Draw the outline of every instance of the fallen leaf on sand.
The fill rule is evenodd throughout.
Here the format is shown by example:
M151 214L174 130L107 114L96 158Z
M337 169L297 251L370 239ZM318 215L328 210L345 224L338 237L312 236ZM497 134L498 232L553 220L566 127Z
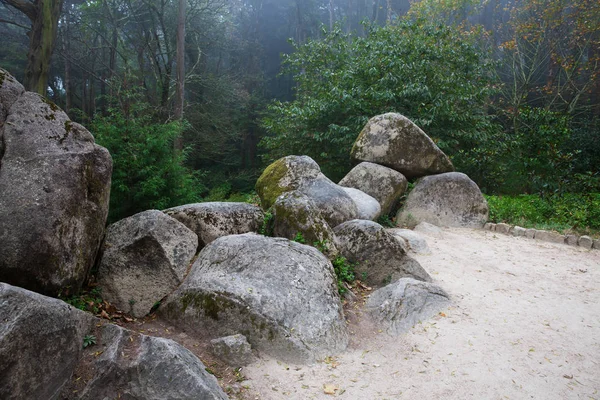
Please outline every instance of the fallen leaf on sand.
M339 390L339 387L330 384L327 384L323 385L323 390L325 394L331 395L335 395L335 392Z

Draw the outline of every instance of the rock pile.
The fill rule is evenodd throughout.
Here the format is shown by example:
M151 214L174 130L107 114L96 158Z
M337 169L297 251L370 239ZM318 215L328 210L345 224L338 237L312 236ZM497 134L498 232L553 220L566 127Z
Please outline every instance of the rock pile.
M455 173L448 158L422 130L400 114L386 114L373 118L361 132L351 153L359 163L338 185L325 176L316 162L307 156L286 156L267 167L255 186L263 207L239 203L201 203L139 213L109 226L99 254L107 212L111 162L106 150L94 144L92 135L40 96L25 92L15 80L0 69L0 282L0 340L0 398L64 398L97 399L125 397L139 399L227 398L199 359L174 341L141 335L89 315L59 301L25 289L55 296L66 289L77 293L93 264L97 265L97 280L105 299L134 317L142 318L160 305L157 315L194 336L212 339L212 352L231 365L246 365L262 353L294 363L313 362L346 349L349 336L335 268L353 263L355 276L374 290L367 302L368 315L394 336L448 304L448 295L432 282L430 275L408 252L428 252L427 244L412 231L388 230L373 220L393 212L410 179L420 178L397 219L411 226L420 222L454 226L481 226L487 218L487 206L476 185L463 174ZM93 339L101 351L84 353L81 347Z

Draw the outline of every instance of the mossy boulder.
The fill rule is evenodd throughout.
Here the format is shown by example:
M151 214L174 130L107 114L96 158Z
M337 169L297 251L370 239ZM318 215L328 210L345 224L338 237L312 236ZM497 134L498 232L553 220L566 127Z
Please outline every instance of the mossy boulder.
M263 172L257 181L256 186L256 191L261 200L261 204L264 209L270 208L279 196L286 192L298 189L304 183L308 180L315 179L321 175L321 170L317 163L308 156L288 156L280 159L269 165Z
M307 156L287 156L276 161L267 167L257 182L256 190L261 200L262 207L266 209L272 206L276 199L282 194L290 191L297 190L310 198L314 203L330 226L334 227L341 223L358 217L359 213L356 203L344 190L321 173L320 168L316 162Z
M249 233L222 237L216 240L203 249L183 284L171 295L159 311L165 318L187 330L189 334L208 335L214 337L243 334L253 348L287 362L310 362L341 351L346 347L348 339L345 319L337 290L335 273L331 264L324 255L314 248L281 238L271 238Z
M429 175L454 171L454 167L449 159L425 133L409 119L399 113L387 113L371 118L361 132L355 142L351 151L352 158L357 161L366 161L389 167L401 173L409 179Z
M425 177L419 180L409 195L403 207L397 214L396 223L400 226L415 227L418 223L427 222L436 226L482 228L487 221L489 213L489 207L478 186L464 173L453 172Z
M300 237L309 245L317 246L331 259L336 257L339 253L335 244L336 240L333 231L322 216L320 212L312 200L307 196L298 191L294 191L285 193L278 197L272 208L273 218L273 235L293 240Z
M381 287L402 278L408 277L424 281L430 281L431 277L417 261L408 256L404 247L389 233L380 225L372 221L362 220L354 220L343 223L334 229L338 241L341 254L352 263L356 263L355 272L357 277L372 286Z

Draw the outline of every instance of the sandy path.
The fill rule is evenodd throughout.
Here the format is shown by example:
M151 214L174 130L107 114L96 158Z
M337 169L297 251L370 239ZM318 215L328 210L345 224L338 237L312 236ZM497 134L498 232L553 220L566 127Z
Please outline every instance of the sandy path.
M600 399L600 252L512 237L491 232L462 229L445 229L442 238L425 236L432 251L431 255L415 256L421 263L452 296L453 305L431 320L423 322L404 335L394 338L375 332L346 353L336 358L337 366L324 362L309 366L285 365L272 360L262 360L243 370L259 399L329 399L335 396L324 394L323 385L338 387L335 397L348 399Z

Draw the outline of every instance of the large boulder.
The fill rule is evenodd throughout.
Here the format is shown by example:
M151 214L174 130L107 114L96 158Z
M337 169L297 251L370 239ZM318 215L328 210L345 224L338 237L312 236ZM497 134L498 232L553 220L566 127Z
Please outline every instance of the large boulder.
M300 233L307 245L316 245L320 247L329 258L335 258L339 253L337 249L335 236L331 228L322 216L319 210L311 199L307 196L298 191L287 192L278 197L272 207L273 221L272 232L274 236L286 238L292 240L296 239Z
M260 207L247 203L225 202L207 202L184 205L164 210L166 214L176 219L182 223L197 234L199 241L199 250L216 239L223 236L253 232L258 232L264 220L264 214Z
M358 219L372 220L376 220L381 214L381 207L378 201L373 197L357 189L348 187L341 188L352 198L355 203L357 207L358 213Z
M98 284L102 289L103 298L123 310L136 317L142 317L148 314L156 303L173 291L183 280L197 249L198 241L197 235L181 223L157 210L149 210L131 216L109 226L107 231L97 276Z
M408 178L415 178L428 175L454 171L454 167L449 159L422 130L407 118L400 114L394 113L387 113L371 118L365 126L356 140L351 151L351 155L354 160L371 162L389 167L403 174Z
M261 204L264 209L270 208L279 196L286 192L298 189L301 185L322 175L319 165L311 158L307 156L288 156L280 159L269 165L263 172L257 181L255 189L261 200Z
M204 365L190 352L173 341L138 334L96 318L59 300L0 282L0 399L110 399L120 398L126 392L129 399L182 399L226 399L215 378L207 373ZM84 349L83 344L87 341L91 346Z
M392 284L374 291L369 297L365 306L367 313L391 335L398 335L408 330L421 321L432 317L449 304L449 296L444 290L435 284L419 281L409 278L403 278Z
M455 227L482 228L487 221L489 213L488 205L479 188L468 176L462 173L454 172L430 176L420 179L408 196L404 206L397 214L396 223L411 228L422 222L427 222L438 226Z
M373 197L380 203L381 209L381 214L386 215L390 213L395 205L407 188L408 182L406 177L399 172L387 167L369 162L362 162L353 168L339 183L340 186L357 189Z
M203 249L185 281L168 299L166 304L159 310L167 319L189 331L211 335L215 337L241 333L247 338L253 348L288 362L309 362L343 350L347 346L348 337L342 307L337 290L335 273L331 264L324 255L314 248L280 238L271 238L253 234L225 236L216 240Z
M403 246L389 233L380 225L372 221L360 220L352 220L337 226L334 231L338 240L340 253L352 263L356 263L355 271L358 278L373 286L383 286L404 277L409 277L430 282L430 276L417 261L408 256Z
M266 209L270 207L280 195L286 192L297 190L306 195L312 200L330 226L334 227L341 223L358 217L359 213L355 202L344 190L321 173L318 164L308 156L287 156L276 161L267 167L257 181L256 190L261 200L262 207Z
M229 398L219 386L216 378L208 372L204 364L191 352L174 341L164 338L147 336L127 330L115 325L105 325L98 329L98 344L86 351L77 369L82 375L74 375L70 383L62 393L62 398L69 398L85 400L99 400L125 398L135 400L161 400L165 399L180 400L194 399L205 400L224 400ZM103 350L99 356L96 352L98 347Z
M89 333L94 318L90 315L74 308L59 300L43 296L33 292L0 282L0 399L55 399L63 386L70 378L81 355L84 336Z
M3 152L2 129L9 111L12 105L25 91L24 87L13 77L6 71L0 68L0 159Z
M112 161L107 150L95 144L92 135L82 126L69 120L68 116L53 104L37 94L28 92L18 95L21 89L5 72L0 71L2 83L0 90L1 114L6 113L5 122L0 128L0 252L0 281L54 296L78 292L94 262L104 231L108 209ZM5 106L12 103L7 112Z

